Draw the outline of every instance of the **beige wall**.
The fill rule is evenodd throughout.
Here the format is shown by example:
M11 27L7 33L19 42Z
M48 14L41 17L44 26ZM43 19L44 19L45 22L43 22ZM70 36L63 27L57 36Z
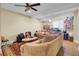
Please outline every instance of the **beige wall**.
M1 33L1 3L0 5L0 35Z
M78 45L79 43L79 9L78 7L78 11L77 22L77 35Z
M27 31L31 31L32 32L32 36L33 34L36 30L40 30L41 28L41 22L39 20L35 19L32 18L27 16L16 13L2 9L1 12L1 35L5 36L6 37L11 40L11 39L15 39L15 36L20 33L22 32L23 33Z
M79 45L79 8L75 11L74 12L75 19L74 22L74 42L78 43Z
M0 5L0 37L1 35L1 3ZM0 49L1 47L1 36L0 38Z

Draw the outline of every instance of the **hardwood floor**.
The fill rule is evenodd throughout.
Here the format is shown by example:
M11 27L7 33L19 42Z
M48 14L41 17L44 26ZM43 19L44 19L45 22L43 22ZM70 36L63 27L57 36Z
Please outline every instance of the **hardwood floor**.
M58 53L57 56L79 56L79 49L78 51L79 45L71 41L65 40L63 40L63 46Z

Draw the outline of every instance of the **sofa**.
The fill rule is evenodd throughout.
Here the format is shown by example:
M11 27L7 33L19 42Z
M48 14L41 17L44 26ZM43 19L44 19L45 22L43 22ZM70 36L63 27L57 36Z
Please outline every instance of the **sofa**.
M21 50L21 55L24 56L56 56L58 52L62 46L63 36L63 34L60 35L54 38L51 36L51 40L47 42L43 40L48 39L50 38L45 38L38 40L41 42L36 44L34 43L35 44L30 43L32 44L28 43L24 44L22 49Z

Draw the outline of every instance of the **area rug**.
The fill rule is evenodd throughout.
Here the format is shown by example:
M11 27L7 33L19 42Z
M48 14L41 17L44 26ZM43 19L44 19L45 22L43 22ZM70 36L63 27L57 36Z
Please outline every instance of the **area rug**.
M16 56L9 46L10 45L4 45L3 47L2 45L2 50L3 56Z
M20 46L24 43L13 43L11 44L10 44L2 46L2 51L4 56L21 56Z

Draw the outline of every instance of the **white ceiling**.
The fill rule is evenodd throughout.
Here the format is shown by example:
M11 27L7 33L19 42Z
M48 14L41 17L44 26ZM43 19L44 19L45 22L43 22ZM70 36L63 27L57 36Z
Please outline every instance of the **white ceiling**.
M59 13L61 13L61 11L63 11L71 9L79 6L79 4L77 3L42 3L40 4L42 5L33 7L35 8L39 11L35 11L31 10L30 9L31 13L23 11L26 9L23 7L21 7L13 6L17 3L3 3L1 4L2 8L4 8L11 11L20 13L26 15L40 19L50 19L51 18L55 15ZM25 5L23 3L18 3L16 4L20 4Z

